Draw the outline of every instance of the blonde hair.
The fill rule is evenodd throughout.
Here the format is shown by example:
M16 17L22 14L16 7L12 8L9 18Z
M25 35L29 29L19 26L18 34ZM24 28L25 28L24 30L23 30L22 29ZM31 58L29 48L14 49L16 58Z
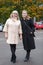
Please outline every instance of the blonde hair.
M16 13L18 16L17 20L18 19L19 21L20 17L19 19L19 14L17 10L16 10L12 11L12 13L10 14L10 18L13 18L13 14Z
M30 19L31 18L28 14L27 10L22 10L22 12L26 12L27 14L26 19Z
M27 14L27 10L22 10L22 12L26 12Z

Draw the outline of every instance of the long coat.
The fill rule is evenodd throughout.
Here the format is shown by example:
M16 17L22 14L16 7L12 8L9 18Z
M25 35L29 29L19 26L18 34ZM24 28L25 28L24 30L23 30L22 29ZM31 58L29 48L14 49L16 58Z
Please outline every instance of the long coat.
M25 50L29 50L29 49L35 49L34 32L35 31L34 24L33 24L33 20L31 18L29 20L23 20L23 18L21 19L22 31L23 32L23 45ZM27 26L29 26L31 28L31 30ZM30 34L31 32L33 32L33 34ZM24 23L24 22L26 22ZM26 23L26 24L25 23Z
M7 20L4 27L3 31L6 33L7 32L8 33L8 37L7 42L9 44L18 44L19 40L19 34L22 34L21 24L20 20L16 20L14 21L10 18L8 19Z

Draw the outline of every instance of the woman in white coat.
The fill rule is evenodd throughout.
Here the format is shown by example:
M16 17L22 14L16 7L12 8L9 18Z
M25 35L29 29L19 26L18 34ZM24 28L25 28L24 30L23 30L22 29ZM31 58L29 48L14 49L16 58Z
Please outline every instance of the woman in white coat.
M21 40L22 38L22 34L21 23L20 23L18 11L17 12L16 10L12 12L10 16L10 18L8 18L6 22L4 27L3 32L5 32L5 37L7 41L7 42L10 46L12 54L11 58L11 62L15 63L16 61L16 54L15 56L16 44L20 43L19 42L19 36Z

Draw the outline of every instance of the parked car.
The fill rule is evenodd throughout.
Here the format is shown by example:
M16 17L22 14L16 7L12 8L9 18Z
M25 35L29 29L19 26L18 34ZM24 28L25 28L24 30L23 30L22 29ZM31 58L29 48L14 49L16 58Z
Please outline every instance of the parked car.
M35 24L34 22L35 28L36 29L43 29L43 23L41 22L36 22Z
M3 30L3 26L4 28L3 24L0 23L0 32L4 31Z

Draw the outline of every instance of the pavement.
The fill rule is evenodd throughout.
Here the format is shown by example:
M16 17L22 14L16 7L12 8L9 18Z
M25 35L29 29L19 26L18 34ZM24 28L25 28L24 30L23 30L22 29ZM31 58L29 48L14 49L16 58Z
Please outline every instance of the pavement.
M36 49L32 50L30 56L30 58L28 62L24 62L24 60L26 53L24 49L23 48L22 41L19 41L19 43L16 47L17 49L16 50L17 62L14 64L10 62L11 54L10 47L6 42L6 38L5 40L4 33L2 32L0 32L0 65L43 65L43 30L36 30L35 35L37 37L34 38L35 40Z

